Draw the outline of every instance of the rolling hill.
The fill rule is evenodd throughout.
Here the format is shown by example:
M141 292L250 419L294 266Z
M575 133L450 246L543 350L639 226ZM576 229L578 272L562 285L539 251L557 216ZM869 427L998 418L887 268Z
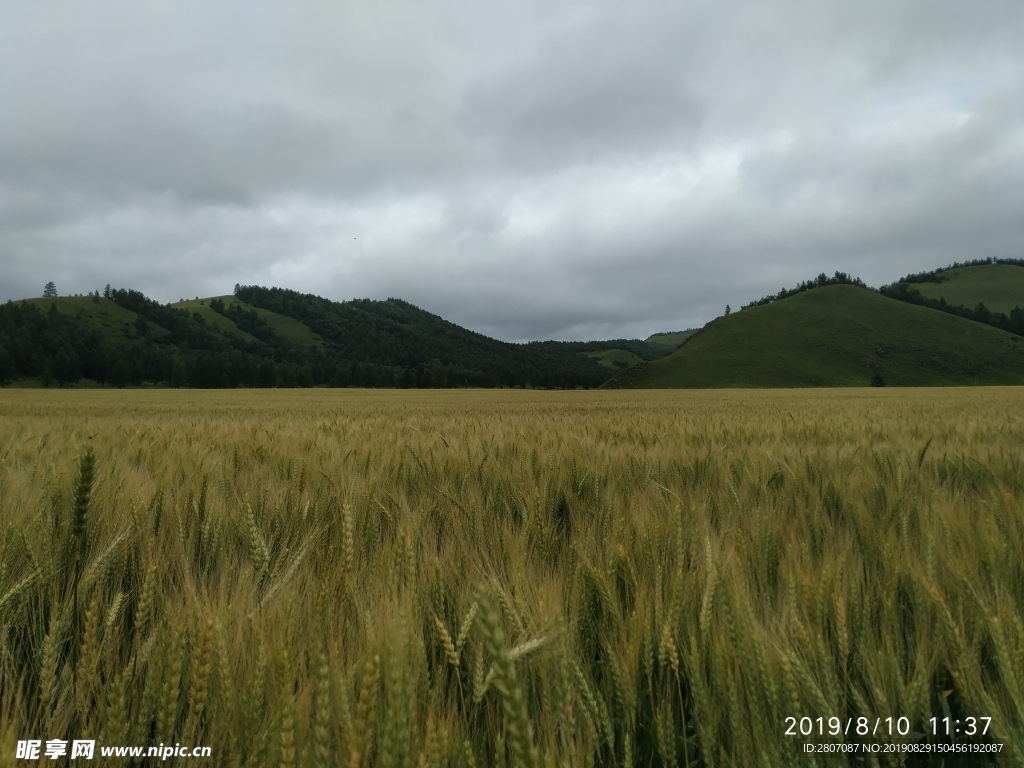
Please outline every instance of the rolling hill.
M605 386L663 388L864 386L876 379L889 385L1024 384L1024 339L1013 322L1024 319L1024 311L1011 309L1009 316L952 305L952 301L979 302L1001 309L1013 304L1024 283L1024 266L1011 263L975 263L910 277L875 292L844 274L819 278L749 305L696 331L656 334L648 339L514 344L485 337L399 299L335 301L278 288L238 286L235 294L162 305L135 291L114 290L105 295L32 299L0 305L0 382L73 384L84 379L94 384L211 387L253 386L484 387L498 386L556 388Z
M47 312L51 305L63 315L74 317L82 317L84 324L91 326L93 330L111 338L130 336L130 332L125 332L136 324L138 319L137 313L120 305L113 301L102 297L95 299L89 296L69 296L54 298L31 298L17 303L22 306L35 308L41 312Z
M914 386L989 384L1024 384L1024 338L973 321L888 298L856 285L831 285L805 291L771 303L753 307L714 320L667 357L625 370L603 386L617 388L817 387L868 385L877 373L887 385Z
M671 347L634 340L618 340L599 342L537 342L514 344L496 340L466 329L399 299L380 301L362 299L340 302L278 288L239 286L234 297L249 306L297 321L324 340L326 347L344 359L365 361L378 366L414 370L434 383L452 382L456 385L507 385L552 387L597 386L616 370L587 355L594 352L609 353L649 360L668 353Z
M246 386L482 387L509 386L551 388L595 387L620 370L613 360L648 361L671 351L671 347L639 341L505 343L471 331L398 299L336 302L288 290L240 286L237 294L161 305L136 291L117 289L101 295L31 299L0 305L0 385L73 385L83 379L93 385L162 385L210 388Z
M935 300L944 299L947 304L974 308L981 302L991 311L1008 315L1017 307L1024 308L1024 266L1010 263L994 263L962 266L934 273L932 280L912 284L923 296Z

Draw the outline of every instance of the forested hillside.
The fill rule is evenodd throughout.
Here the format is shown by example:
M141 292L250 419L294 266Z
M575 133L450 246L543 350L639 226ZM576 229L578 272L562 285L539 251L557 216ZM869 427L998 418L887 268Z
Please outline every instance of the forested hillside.
M671 348L635 340L621 340L597 342L540 342L517 344L502 342L468 330L399 299L376 301L365 299L337 302L285 289L239 286L235 296L247 304L298 320L325 340L342 359L364 361L370 364L399 371L408 386L492 386L589 387L598 385L608 377L608 371L581 353L613 347L626 349L647 360L666 354Z
M43 386L73 384L83 378L111 386L157 384L213 388L243 386L307 385L326 380L327 359L319 350L269 339L270 343L246 339L206 323L201 317L154 302L135 290L111 290L103 296L47 298L8 303L0 307L0 383L7 384L19 378L36 378Z
M0 386L24 379L47 386L67 386L84 379L106 386L162 385L209 388L294 386L429 387L489 387L588 388L597 386L615 372L585 354L618 346L648 361L666 353L672 348L640 341L505 343L465 329L401 300L336 302L279 288L238 287L237 296L190 302L183 306L162 305L137 291L108 288L103 295L33 299L0 305Z

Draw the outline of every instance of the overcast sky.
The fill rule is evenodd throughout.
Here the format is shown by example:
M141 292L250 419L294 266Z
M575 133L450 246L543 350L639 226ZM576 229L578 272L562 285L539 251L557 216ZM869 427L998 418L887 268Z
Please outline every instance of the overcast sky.
M820 273L844 270L876 285L960 259L1024 256L1024 4L1020 0L831 2L826 0L562 2L147 2L0 3L0 301L38 295L51 279L62 295L113 286L135 288L160 301L230 293L236 283L282 286L334 299L399 297L474 330L505 340L631 337L701 325L723 311Z

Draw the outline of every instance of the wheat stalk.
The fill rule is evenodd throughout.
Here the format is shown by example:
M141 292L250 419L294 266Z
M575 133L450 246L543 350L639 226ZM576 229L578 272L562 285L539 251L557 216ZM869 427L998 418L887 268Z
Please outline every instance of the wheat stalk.
M72 663L75 674L76 689L77 687L77 672L82 640L81 615L79 600L79 587L82 580L87 555L89 511L95 477L95 454L90 446L79 458L78 467L78 476L74 490L71 531L73 544L73 578Z
M173 743L172 738L177 720L179 696L185 645L187 641L187 635L183 629L176 625L171 625L168 636L168 656L160 696L159 709L157 715L157 735L159 740L165 743Z
M314 703L314 716L312 729L313 741L311 750L314 764L322 768L326 768L330 765L331 747L330 725L332 721L332 713L330 691L331 680L328 654L325 647L321 647L318 652L315 680Z
M280 739L280 768L294 768L296 760L295 731L295 704L293 688L294 684L286 649L281 651L282 687L280 694L281 710Z
M206 710L209 694L209 687L213 664L213 648L214 622L212 618L207 618L201 624L191 689L189 695L189 703L190 717L196 728L201 727Z
M481 617L483 635L489 654L492 658L495 672L495 684L501 694L505 719L505 728L509 738L509 744L518 768L535 768L539 763L539 756L533 741L533 730L522 689L518 681L514 664L504 645L504 633L498 614L485 602L480 605L479 613Z
M368 746L372 736L371 710L375 703L380 667L380 656L373 656L366 664L358 697L354 722L349 763L350 768L357 768L361 765L364 752L368 751Z

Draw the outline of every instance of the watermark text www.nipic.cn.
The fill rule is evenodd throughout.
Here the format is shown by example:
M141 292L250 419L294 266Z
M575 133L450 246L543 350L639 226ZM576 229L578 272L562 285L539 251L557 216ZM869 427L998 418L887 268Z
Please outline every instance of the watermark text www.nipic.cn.
M70 760L93 760L97 753L95 740L74 740L70 742L59 739L45 740L21 740L17 741L16 759L35 760L46 758L54 761L65 756ZM179 744L165 745L161 743L157 746L117 746L101 745L98 750L99 757L150 757L165 760L169 758L210 757L212 751L210 747L184 747Z

